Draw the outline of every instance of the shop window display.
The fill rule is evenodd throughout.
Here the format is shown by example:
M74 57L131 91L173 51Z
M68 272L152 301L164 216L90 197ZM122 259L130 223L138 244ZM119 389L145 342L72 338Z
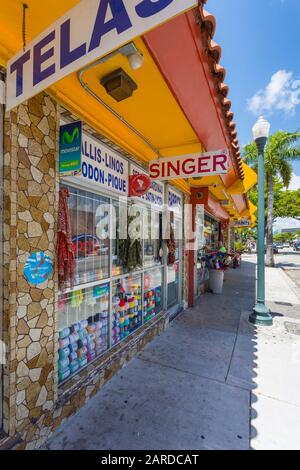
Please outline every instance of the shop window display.
M204 224L204 235L206 243L206 251L210 251L214 250L218 248L219 238L219 222L218 222L214 219L206 214L205 213Z
M69 288L59 293L59 355L58 368L59 384L63 383L100 355L130 335L161 312L163 308L164 282L162 227L162 214L157 210L151 210L149 206L102 196L63 183L61 187L69 189L68 207L71 224L73 247L75 258L75 279L74 288ZM179 277L182 219L176 217L172 219L173 227L173 260L167 276L168 288L168 305L176 305L179 297Z
M106 212L109 203L108 199L91 193L87 191L79 190L69 187L70 198L69 199L69 209L72 232L73 249L75 256L75 285L79 285L104 279L109 277L109 258L110 254L109 235L108 227L103 226L102 233L100 233L103 219L107 216Z
M161 267L156 269L153 269L144 274L144 307L144 322L147 322L157 315L161 311L163 303L162 302L163 288L162 290L163 280L163 276Z
M112 245L113 260L112 265L112 275L116 276L143 269L142 268L143 263L142 240L142 231L143 209L135 204L129 205L123 205L118 202L113 202L113 210L115 218L115 236L113 236ZM127 233L122 233L124 230L124 224L127 225ZM127 221L124 217L124 211L127 211Z
M171 225L171 234L173 229L174 239L174 253L172 257L170 256L170 251L168 257L169 259L167 270L167 300L168 308L170 308L177 304L179 300L179 268L180 250L182 243L182 220L176 217L171 213L170 221ZM171 250L168 248L169 251Z
M162 214L158 212L152 211L149 209L144 209L144 225L143 223L144 230L144 267L150 267L156 265L161 265L163 260L162 237Z
M62 382L68 378L108 349L109 296L109 284L95 286L87 289L79 289L69 293L59 295L59 352L58 370L59 382Z
M129 276L113 281L112 286L112 345L115 345L135 331L138 327L142 325L142 285L141 281L142 279L141 275L129 275Z

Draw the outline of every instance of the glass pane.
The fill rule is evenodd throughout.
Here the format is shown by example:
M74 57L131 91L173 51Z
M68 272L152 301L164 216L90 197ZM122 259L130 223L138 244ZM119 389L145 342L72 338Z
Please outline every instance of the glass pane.
M162 264L162 259L163 255L162 248L162 217L161 213L156 212L149 209L145 209L144 214L144 267L153 266L157 264Z
M113 202L113 210L116 222L115 236L113 236L112 247L113 258L112 263L112 272L113 276L117 276L123 274L142 269L143 258L142 247L142 227L143 209L135 205L125 206L127 205L117 202ZM128 217L123 217L125 213Z
M84 290L80 289L67 294L60 295L58 304L59 314L59 358L58 365L59 383L65 380L74 374L80 369L108 349L109 307L109 284L104 284L89 288Z
M151 270L144 274L144 322L147 322L162 310L163 301L162 297L163 293L162 283L163 277L162 268L156 268L158 269Z
M109 229L108 225L109 217L109 199L81 190L68 187L70 193L69 204L69 208L71 223L73 247L75 255L75 285L102 280L109 277L109 258L110 254L109 241Z
M142 325L142 300L141 275L134 276L129 276L126 278L115 280L112 285L112 345L116 344L133 332L140 326Z
M173 264L175 265L168 266L167 271L167 290L168 308L169 308L177 304L179 300L179 262L177 261Z
M175 247L175 259L178 260L179 260L180 256L180 249L182 238L182 219L179 219L175 218L174 221L174 227Z

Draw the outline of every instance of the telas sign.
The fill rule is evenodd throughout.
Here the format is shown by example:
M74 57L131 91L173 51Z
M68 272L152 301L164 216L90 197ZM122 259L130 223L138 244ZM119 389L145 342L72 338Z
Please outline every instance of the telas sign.
M43 90L57 81L110 52L138 36L179 14L198 5L198 0L82 0L66 14L54 23L27 46L25 50L19 53L8 62L7 71L7 111Z

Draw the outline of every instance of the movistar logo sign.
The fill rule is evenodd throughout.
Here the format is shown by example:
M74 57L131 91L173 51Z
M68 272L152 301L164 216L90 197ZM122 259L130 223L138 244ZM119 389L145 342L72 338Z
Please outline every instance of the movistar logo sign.
M62 134L62 145L66 145L67 144L71 145L74 141L75 139L79 139L80 137L80 133L78 127L76 127L75 129L74 127L72 134L70 134L66 129Z

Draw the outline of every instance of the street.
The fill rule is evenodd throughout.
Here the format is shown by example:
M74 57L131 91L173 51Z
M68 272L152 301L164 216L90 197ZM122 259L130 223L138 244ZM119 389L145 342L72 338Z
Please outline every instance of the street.
M290 248L291 249L284 249L279 251L279 254L275 255L276 266L281 268L285 270L285 271L300 288L300 252L294 251Z
M255 255L244 255L242 265L239 269L226 271L224 291L222 295L206 294L200 298L196 306L180 314L169 328L152 342L76 414L61 426L47 443L44 449L92 449L97 450L136 449L199 449L300 449L300 400L298 391L300 380L300 291L280 267L266 269L266 301L274 317L274 325L270 327L253 327L247 320L255 299ZM276 258L277 263L284 267L300 267L300 255L293 253L281 253Z

